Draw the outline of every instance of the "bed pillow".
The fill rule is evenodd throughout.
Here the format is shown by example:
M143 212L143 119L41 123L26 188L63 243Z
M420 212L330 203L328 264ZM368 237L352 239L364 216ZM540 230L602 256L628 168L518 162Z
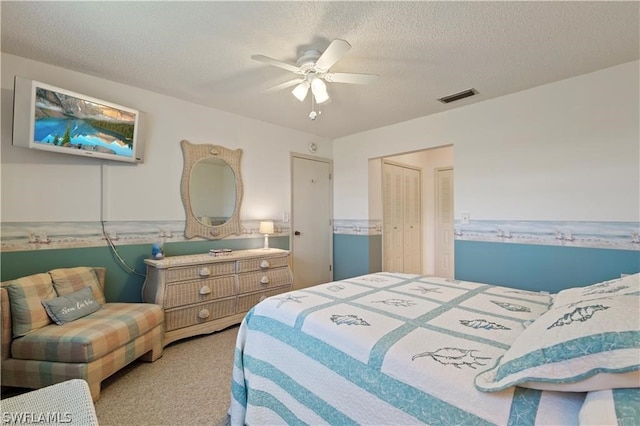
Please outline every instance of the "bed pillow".
M92 290L95 298L101 305L105 303L105 298L99 281L92 267L74 267L72 268L62 268L49 271L53 281L53 285L58 296L65 296L89 286Z
M65 296L61 296L56 298L41 301L48 314L56 324L61 325L75 320L88 315L100 309L100 306L94 297L91 287L85 287L85 288Z
M11 311L12 333L14 337L23 336L33 331L51 324L51 321L41 303L43 300L56 298L56 293L53 286L51 278L48 273L40 273L10 281L2 284L8 292Z
M478 375L475 380L477 390L488 392L498 391L515 386L546 390L583 392L604 389L640 386L640 297L633 295L586 300L578 303L551 308L522 332L493 368Z
M560 291L553 299L553 307L557 306L575 303L580 301L613 296L634 294L635 295L640 295L640 273L606 281L583 287L576 287Z

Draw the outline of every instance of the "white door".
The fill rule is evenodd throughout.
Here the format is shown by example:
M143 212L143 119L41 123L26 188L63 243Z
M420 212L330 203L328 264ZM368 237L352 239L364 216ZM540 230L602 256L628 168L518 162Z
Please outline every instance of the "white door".
M454 279L454 234L453 177L453 168L444 168L436 170L436 232L435 253L435 272L436 276Z
M422 274L422 236L421 179L421 174L420 170L404 168L403 173L404 217L403 224L404 222L403 244L404 248L404 273Z
M421 170L394 163L385 160L382 167L383 185L383 271L422 274L422 249L421 238L422 233L421 192Z
M292 266L294 277L293 289L305 288L317 284L333 281L332 255L333 248L332 243L333 236L332 217L332 183L331 178L332 166L331 160L297 154L292 154L292 205L291 226Z
M382 175L383 181L383 270L390 272L404 272L403 259L403 236L404 230L403 225L402 184L402 169L394 165L384 162Z

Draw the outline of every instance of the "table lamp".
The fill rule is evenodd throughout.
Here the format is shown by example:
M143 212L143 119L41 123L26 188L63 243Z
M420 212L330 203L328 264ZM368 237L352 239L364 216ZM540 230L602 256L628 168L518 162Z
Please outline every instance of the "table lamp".
M264 234L264 249L267 250L269 249L268 236L269 234L273 234L274 232L274 222L272 221L261 221L259 227L259 233Z

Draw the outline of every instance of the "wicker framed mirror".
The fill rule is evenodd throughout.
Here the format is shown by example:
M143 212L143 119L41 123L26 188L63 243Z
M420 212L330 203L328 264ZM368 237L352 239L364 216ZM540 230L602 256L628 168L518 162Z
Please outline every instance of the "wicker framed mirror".
M239 217L243 193L243 186L240 167L242 149L231 150L222 146L210 144L193 144L183 139L181 144L184 160L183 172L181 182L181 196L186 215L185 235L188 239L198 237L209 239L221 239L228 235L241 233L241 229Z

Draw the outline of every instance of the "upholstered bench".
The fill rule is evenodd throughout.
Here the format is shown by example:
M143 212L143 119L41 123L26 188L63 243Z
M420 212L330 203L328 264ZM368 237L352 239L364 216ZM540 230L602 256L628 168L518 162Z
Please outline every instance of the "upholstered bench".
M0 298L2 315L1 384L7 386L39 388L72 379L83 379L87 381L94 401L99 398L101 381L137 358L147 361L154 361L162 355L164 313L159 305L144 303L106 303L103 295L105 268L78 267L58 269L1 283Z

